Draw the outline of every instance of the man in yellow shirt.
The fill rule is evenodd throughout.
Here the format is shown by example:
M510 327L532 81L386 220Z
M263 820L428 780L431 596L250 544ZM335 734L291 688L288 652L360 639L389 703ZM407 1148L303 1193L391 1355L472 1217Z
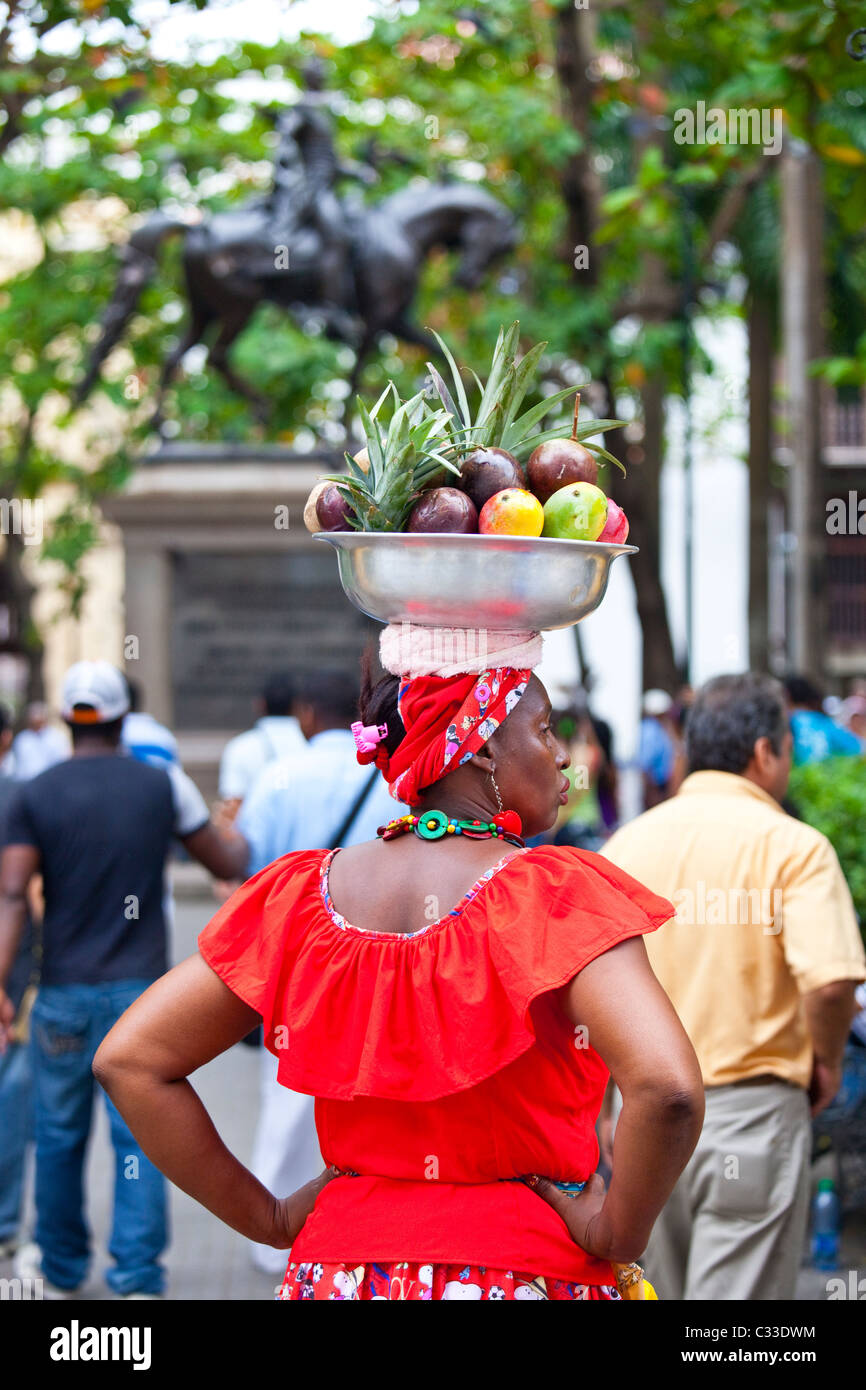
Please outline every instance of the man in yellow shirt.
M696 1049L706 1090L706 1116L701 1139L657 1223L643 1261L661 1299L791 1299L808 1221L811 1116L824 1109L839 1090L843 1050L855 1009L854 986L866 977L866 961L851 898L833 847L821 833L788 815L780 806L790 775L792 741L782 687L768 676L748 674L713 679L698 693L686 730L689 773L676 795L615 833L603 854L677 907L676 917L645 939L649 959Z

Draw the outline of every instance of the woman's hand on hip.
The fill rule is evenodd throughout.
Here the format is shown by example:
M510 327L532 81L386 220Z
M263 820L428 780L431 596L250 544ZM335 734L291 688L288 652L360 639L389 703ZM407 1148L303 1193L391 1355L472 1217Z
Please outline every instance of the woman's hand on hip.
M289 1249L297 1238L306 1220L312 1211L319 1194L327 1184L338 1174L331 1169L326 1169L317 1177L286 1197L275 1201L273 1237L267 1242L277 1249Z
M570 1196L546 1178L538 1178L531 1188L552 1207L562 1219L573 1241L588 1254L604 1259L609 1257L607 1253L610 1235L604 1216L605 1184L599 1173L593 1173L578 1196Z

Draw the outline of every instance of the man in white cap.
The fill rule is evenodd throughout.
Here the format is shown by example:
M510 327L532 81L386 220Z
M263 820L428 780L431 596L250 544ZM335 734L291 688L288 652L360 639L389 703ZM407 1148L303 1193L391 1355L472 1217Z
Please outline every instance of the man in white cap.
M24 922L27 887L35 873L43 876L45 905L41 986L32 1015L36 1148L36 1242L19 1250L15 1270L23 1277L42 1277L46 1296L69 1296L87 1278L89 1238L83 1211L83 1162L91 1125L94 1088L92 1061L99 1044L121 1014L168 966L162 875L173 836L179 837L191 855L221 879L243 877L248 847L238 835L216 831L198 789L178 767L155 767L123 754L119 735L130 703L124 676L106 661L76 663L64 678L61 713L72 733L73 755L20 787L10 807L0 868L0 1047L5 1046L14 1013L4 990ZM165 1281L159 1258L167 1239L165 1181L141 1151L118 1112L106 1097L116 1164L113 1226L109 1249L116 1263L105 1278L119 1296L160 1296Z

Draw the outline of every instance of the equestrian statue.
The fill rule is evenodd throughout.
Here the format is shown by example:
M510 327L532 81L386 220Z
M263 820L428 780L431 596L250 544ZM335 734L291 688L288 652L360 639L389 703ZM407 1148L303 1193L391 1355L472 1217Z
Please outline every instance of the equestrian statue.
M277 143L272 186L268 193L229 211L217 212L192 223L157 211L133 233L123 249L118 280L74 401L80 406L96 383L103 361L122 336L144 288L158 270L158 248L168 236L182 235L188 317L184 334L162 364L153 425L160 428L164 395L186 351L206 338L210 341L208 361L232 387L252 404L260 421L268 418L268 401L230 365L229 350L262 302L278 303L304 327L317 321L328 337L351 346L355 354L348 399L353 399L364 364L380 335L386 333L440 355L435 339L412 321L411 309L425 259L436 247L458 251L455 284L476 289L491 265L514 248L517 236L513 216L497 199L477 185L446 181L414 183L372 205L337 195L337 181L349 177L371 185L379 176L371 163L341 160L335 148L328 94L323 89L321 66L315 61L304 68L305 89L298 102L275 116Z

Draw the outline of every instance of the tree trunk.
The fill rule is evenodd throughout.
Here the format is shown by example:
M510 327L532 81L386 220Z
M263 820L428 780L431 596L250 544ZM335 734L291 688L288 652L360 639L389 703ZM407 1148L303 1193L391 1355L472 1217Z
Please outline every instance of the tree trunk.
M0 649L24 660L27 664L26 698L27 702L41 700L44 695L42 668L43 646L32 618L32 602L35 590L24 572L22 562L25 548L21 537L11 533L5 536L5 548L0 565L0 595L9 615L8 634Z
M749 392L748 407L749 429L748 457L749 477L749 552L748 619L749 665L752 670L767 671L769 667L769 542L768 509L771 493L770 472L772 457L772 389L773 321L770 301L757 286L751 285L747 304L747 321L749 364Z
M642 445L629 448L620 430L607 434L605 448L625 461L630 453L627 478L616 478L611 491L630 517L630 538L640 549L631 560L643 646L643 688L661 686L673 692L679 680L660 575L659 477L663 452L664 385L661 379L652 379L643 392L645 438ZM587 72L595 53L596 18L591 8L577 10L569 2L556 10L553 20L557 72L563 116L582 139L582 148L567 160L561 185L567 216L567 253L577 291L595 288L601 279L602 249L594 242L602 190L600 178L592 163L591 114L593 87ZM641 283L652 289L658 280L658 268L646 260ZM615 414L615 398L607 371L601 374L610 414ZM586 268L574 267L575 247L586 245L590 249ZM597 345L606 358L607 341Z
M590 117L593 88L588 76L588 70L595 48L595 16L590 9L579 13L569 4L556 12L554 19L555 56L562 115L582 140L582 148L567 158L561 178L561 189L567 216L566 244L562 253L573 270L573 278L582 289L594 288L599 282L600 251L595 245L595 235L599 219L599 205L603 190L599 175L593 166ZM578 247L587 247L588 259L583 269L574 267Z
M641 392L644 435L641 445L627 445L621 431L611 432L605 447L627 464L627 474L611 480L611 493L628 514L630 524L629 541L639 546L639 553L630 558L640 624L643 636L643 689L663 688L673 695L681 679L673 648L661 579L660 482L663 447L664 382L660 375L649 378ZM611 402L610 382L605 381L606 391Z
M789 528L796 540L791 579L790 662L793 669L821 678L823 665L822 574L826 537L820 491L820 398L818 381L808 373L811 363L821 354L823 271L822 221L823 211L820 162L815 152L789 137L783 150L781 167L782 253L782 312L788 417L792 458L789 474Z
M26 698L28 702L42 700L44 692L42 669L43 645L32 616L32 605L35 589L26 576L23 565L25 546L22 538L10 525L4 538L5 543L0 564L0 598L9 611L8 632L2 649L11 654L23 658L27 664ZM32 441L34 418L31 411L23 423L12 470L12 478L20 474ZM0 499L11 501L15 492L14 483L8 482L0 487Z

